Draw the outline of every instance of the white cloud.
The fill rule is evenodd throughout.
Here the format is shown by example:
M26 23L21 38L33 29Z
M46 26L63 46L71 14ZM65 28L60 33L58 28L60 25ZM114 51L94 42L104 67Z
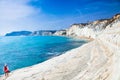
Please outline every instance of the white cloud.
M26 24L27 26L27 27L32 24L33 23L29 23L29 25L28 24L29 19L30 21L32 20L31 16L39 15L37 14L40 12L40 8L39 10L35 8L32 6L28 5L28 3L32 0L0 0L0 36L2 33L2 35L8 32L10 32L16 30L21 30L25 29ZM27 24L24 23L28 22L27 23Z
M29 16L33 14L35 14L35 9L32 7L27 5L27 3L30 1L28 0L0 0L0 19L3 20L17 20L15 19L23 18Z

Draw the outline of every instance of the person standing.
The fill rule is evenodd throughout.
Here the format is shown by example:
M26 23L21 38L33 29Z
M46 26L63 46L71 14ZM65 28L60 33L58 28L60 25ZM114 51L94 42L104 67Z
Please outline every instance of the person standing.
M5 64L3 69L5 74L6 79L9 75L9 71L10 72L8 67L7 64Z

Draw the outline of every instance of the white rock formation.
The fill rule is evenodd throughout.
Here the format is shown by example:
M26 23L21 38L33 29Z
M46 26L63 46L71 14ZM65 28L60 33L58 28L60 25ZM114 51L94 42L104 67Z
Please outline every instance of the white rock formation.
M66 30L62 30L55 32L54 35L65 36L66 34Z
M120 80L120 20L118 17L114 19L116 20L110 21L112 22L106 25L107 28L104 30L100 31L96 38L92 41L80 47L69 51L64 54L57 57L51 59L42 63L29 67L17 70L11 73L9 77L5 80ZM98 32L95 32L88 27L89 28L86 28L78 30L73 30L74 28L71 30L69 30L70 32L77 33L76 35L88 35L89 37L89 34L94 35ZM4 77L1 77L0 80L3 80ZM80 30L85 33L83 33L79 32ZM94 37L93 35L92 37Z
M109 27L113 27L118 25L120 23L116 23L120 21L120 15L118 14L116 15L110 19L106 19L94 21L95 22L85 23L77 24L73 24L70 28L64 31L65 34L65 31L66 31L66 36L70 36L77 37L75 36L79 37L83 37L92 38L94 39L104 31L104 29L108 28ZM54 35L61 35L63 32L62 31L60 31L55 33L58 33ZM115 25L112 25L113 24Z

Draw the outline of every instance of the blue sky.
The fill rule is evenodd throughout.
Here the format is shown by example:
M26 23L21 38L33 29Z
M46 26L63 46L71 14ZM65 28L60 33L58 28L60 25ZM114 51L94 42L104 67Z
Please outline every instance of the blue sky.
M69 27L73 24L76 23L81 23L95 20L99 19L110 18L117 13L120 13L120 0L0 0L0 35L2 35L8 32L15 31L28 30L32 31L39 30L54 30L65 29Z

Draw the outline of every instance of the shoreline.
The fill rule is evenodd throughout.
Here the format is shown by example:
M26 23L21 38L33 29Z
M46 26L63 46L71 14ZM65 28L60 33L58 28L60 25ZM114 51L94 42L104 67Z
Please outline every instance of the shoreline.
M22 70L36 66L41 65L47 62L48 62L54 58L56 58L70 52L72 50L74 50L83 46L86 44L88 43L86 43L84 43L84 44L76 48L74 48L58 56L56 56L41 63L39 63L34 65L21 68L11 71L10 76L15 72L20 71L18 70ZM82 39L78 37L73 37L65 36L61 36L63 37L67 37L75 39L87 41L89 44L89 42L93 41L89 39L83 39L82 37ZM1 76L0 74L0 80L1 80L2 77L3 79L4 75L3 73Z
M51 63L54 63L55 62L54 60L57 60L58 58L62 58L62 56L66 55L67 52L67 56L70 51L74 51L74 50L77 49L76 47L75 49L72 49L64 53L64 54L54 57L41 63L35 64L36 65L28 66L28 67L24 67L24 68L17 69L13 71L10 74L11 77L13 74L15 75L14 73L18 72L18 73L21 73L21 71L26 72L27 69L29 71L28 69L37 68L41 66L41 68L43 68L43 67L47 67L47 66L52 67ZM86 43L83 45L82 46L84 46ZM0 75L1 76L3 77L3 75ZM21 80L21 79L18 79L18 80ZM80 48L79 46L78 48ZM43 70L43 69L40 69ZM1 80L1 78L0 79ZM20 72L19 71L20 71ZM42 71L41 71L42 72ZM8 79L9 80L9 79ZM42 80L42 79L41 79Z
M41 63L31 66L19 69L16 70L11 72L10 75L6 80L41 80L87 80L91 79L96 80L110 80L108 79L112 77L111 76L107 76L107 79L105 75L112 75L111 68L112 70L112 64L114 64L110 61L112 60L114 61L112 57L114 56L110 56L114 50L112 51L111 52L112 48L111 49L112 44L107 41L107 42L104 40L104 37L106 38L108 36L105 36L103 37L104 34L94 40L92 40L87 43L86 43L79 47L68 51L65 53L56 57L50 59ZM5 77L0 77L0 80L3 80L1 79ZM111 46L106 46L109 45ZM95 74L96 73L98 74ZM99 77L100 76L102 77Z
M96 80L111 80L108 78L112 78L113 80L117 80L114 74L117 72L111 73L114 72L110 70L116 69L117 65L113 65L113 62L117 64L118 63L114 62L114 58L117 58L113 56L113 52L114 54L118 54L117 51L115 53L114 50L117 49L117 45L116 44L112 44L113 42L111 41L115 40L113 35L105 32L104 33L95 39L89 40L88 43L86 43L79 47L68 51L63 54L52 58L48 60L41 63L23 68L18 69L11 72L10 75L6 80L43 80L91 80L89 79ZM0 80L3 80L3 75L0 75ZM117 36L116 35L116 40L119 41L117 38L119 37ZM75 38L78 39L82 39L78 37L77 37ZM109 32L113 31L111 28ZM115 33L117 35L120 33ZM107 77L105 76L108 75ZM114 32L112 33L114 34ZM85 37L81 37L83 38ZM118 51L119 53L119 50ZM102 77L99 77L100 76Z
M79 27L74 26L68 31L70 31L70 35L76 34L77 32L78 36L78 37L75 38L88 39L88 43L86 43L79 47L68 51L65 53L56 57L50 59L41 63L31 66L16 70L11 72L9 77L5 80L119 80L120 78L120 70L119 72L120 66L120 15L117 15L112 18L107 21L109 22L103 21L102 25L104 22L105 24L105 29L95 36L95 31L91 29L87 28L89 27L79 30L78 31ZM97 21L97 25L95 21L93 24L96 26L98 25L101 24L101 23L101 21ZM4 77L0 77L0 80L3 80ZM100 26L97 27L104 27L104 25ZM95 37L95 39L90 38L92 37ZM89 37L86 37L84 36L88 36ZM80 34L83 33L85 34ZM112 19L112 23L111 21ZM90 26L92 26L91 24Z
M94 38L90 38L83 36L79 37L81 36L76 36L78 37L72 37L76 39L84 40L88 42L90 42L94 40Z
M71 50L76 49L76 48L74 48L72 49L68 51L66 51L66 52L62 54L51 58L43 62L29 66L21 68L11 71L11 73L12 73L19 70L26 68L27 68L41 64L51 59L62 55L66 53L67 52L71 51ZM59 36L62 37L66 37L79 40L83 40L88 42L92 41L90 40L86 38L87 39L82 38L82 39L78 37L74 37L66 36ZM85 44L87 43L84 43L84 44L78 47L77 48L78 48L84 45ZM0 77L4 77L3 76L4 74L1 74ZM20 37L21 37L21 36L20 35ZM1 78L0 79L1 80Z

